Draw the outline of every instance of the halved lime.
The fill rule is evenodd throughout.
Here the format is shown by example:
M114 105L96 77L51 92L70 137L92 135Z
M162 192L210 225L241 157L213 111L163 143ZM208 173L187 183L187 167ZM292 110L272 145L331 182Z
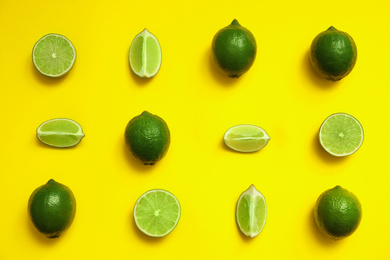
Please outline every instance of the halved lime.
M350 115L345 113L337 113L329 116L322 124L319 131L319 139L320 143L325 150L332 155L340 157L345 156L352 154L358 150L362 144L364 138L364 134L363 129L361 125L357 119Z
M180 218L181 211L179 202L175 196L166 190L154 189L143 194L137 201L134 207L134 218L137 226L144 234L154 237L161 237L170 233L176 226Z
M129 58L130 66L134 73L140 77L145 77L149 78L155 76L159 70L161 65L162 55L161 48L159 43L156 37L152 34L145 28L142 32L135 36L131 45L129 53Z
M35 44L33 49L32 56L33 62L37 70L44 75L51 77L59 77L65 74L72 68L76 58L76 51L72 43L64 36L57 34L49 34L44 36L39 40Z
M37 138L42 142L50 146L63 148L67 147L71 147L77 145L82 139L85 136L80 125L76 122L70 119L62 118L58 118L56 119L52 119L45 122L40 125L37 129Z
M254 152L259 150L266 146L270 138L266 132L266 131L259 127L254 125L237 125L227 130L224 136L224 141L227 146L232 149L236 151L243 152Z
M267 208L266 201L263 195L256 189L254 185L251 185L248 189L241 194L238 200L236 208L236 220L239 228L246 236L253 237L257 236L263 229L265 225L266 221L267 213Z

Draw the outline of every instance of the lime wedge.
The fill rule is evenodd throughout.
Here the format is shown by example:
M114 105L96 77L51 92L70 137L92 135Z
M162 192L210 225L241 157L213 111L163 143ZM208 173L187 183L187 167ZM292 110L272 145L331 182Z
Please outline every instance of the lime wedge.
M33 62L37 70L44 75L51 77L59 77L65 74L72 68L76 58L76 51L72 43L64 36L57 34L49 34L44 36L39 40L36 43L33 49L32 56Z
M170 233L176 226L180 218L181 213L180 204L174 195L167 191L159 189L151 190L143 194L137 201L134 207L134 218L137 226L144 234L154 237L161 237Z
M257 126L251 125L237 125L227 130L224 136L224 141L227 146L232 149L236 151L243 152L254 152L259 150L266 146L270 138L266 132L261 128Z
M144 30L135 37L130 47L129 58L130 66L134 73L140 77L145 77L149 78L155 76L159 70L161 65L162 55L161 48L159 43L156 37L152 34L145 28Z
M267 208L265 199L263 195L252 185L248 189L241 194L238 200L236 208L236 218L239 229L243 232L243 234L250 237L254 237L258 235L263 229L265 225L267 213Z
M329 116L322 124L319 131L319 139L320 143L325 150L332 155L340 157L345 156L352 154L358 150L362 144L364 137L363 129L361 125L357 119L350 115L345 113L337 113Z
M50 146L63 148L67 147L71 147L77 145L81 141L84 136L81 126L76 122L72 120L63 118L58 118L60 119L55 119L49 120L41 124L37 129L37 138L42 142Z

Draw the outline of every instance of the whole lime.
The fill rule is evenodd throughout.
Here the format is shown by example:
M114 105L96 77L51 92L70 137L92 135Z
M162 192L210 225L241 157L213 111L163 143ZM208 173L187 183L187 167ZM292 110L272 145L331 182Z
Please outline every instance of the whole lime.
M129 149L135 157L145 165L153 165L164 157L168 150L170 143L170 131L165 121L161 118L146 111L145 110L142 114L135 117L128 122L125 131L125 140Z
M241 26L235 18L231 24L218 31L215 35L212 42L212 56L215 66L221 71L230 77L237 78L250 69L256 57L257 47L254 35L247 29Z
M34 190L29 199L28 206L28 213L34 225L38 231L44 234L49 238L58 238L62 232L69 228L72 223L75 216L76 208L76 201L73 193L68 187L51 179L46 184L41 186Z
M317 35L312 42L310 49L310 60L313 67L322 77L332 81L338 81L345 77L351 72L355 65L357 58L357 50L355 42L350 35L345 32L340 31L332 26L325 31Z
M320 195L316 203L314 213L316 223L320 230L329 237L338 240L350 236L358 227L360 223L362 214L361 204L356 196L352 193L340 186L335 186L335 187L324 192Z

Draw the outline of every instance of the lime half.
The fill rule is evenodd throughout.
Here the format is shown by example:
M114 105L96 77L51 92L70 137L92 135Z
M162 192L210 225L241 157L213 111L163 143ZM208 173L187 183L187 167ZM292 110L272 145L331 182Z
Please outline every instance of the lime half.
M145 28L144 30L135 37L130 47L129 58L130 66L134 73L140 77L145 77L149 78L155 76L159 70L161 65L162 55L161 48L159 43L156 37L152 34Z
M340 157L345 156L352 154L358 150L363 142L364 136L363 128L357 119L350 115L345 113L337 113L329 116L322 124L319 131L319 139L320 143L325 150L332 155Z
M227 146L232 149L236 151L243 152L254 152L259 150L266 146L270 138L266 132L261 128L257 126L251 125L237 125L227 130L224 136L224 141Z
M266 223L267 209L266 201L263 195L256 189L254 185L251 185L248 189L241 194L238 200L236 208L236 220L239 228L246 236L253 237L257 236L263 229Z
M62 118L52 119L45 122L40 125L37 129L37 138L42 142L50 146L63 148L67 147L71 147L77 145L82 139L85 136L80 125L76 122L70 119Z
M134 207L134 218L137 226L144 234L154 237L161 237L170 233L176 226L180 218L181 211L179 202L173 194L165 190L155 189L156 190L151 190L143 194L137 201Z
M76 58L76 51L72 43L64 36L57 34L49 34L44 36L39 40L36 43L33 49L32 56L33 62L37 70L44 75L51 77L59 77L65 74L72 68Z

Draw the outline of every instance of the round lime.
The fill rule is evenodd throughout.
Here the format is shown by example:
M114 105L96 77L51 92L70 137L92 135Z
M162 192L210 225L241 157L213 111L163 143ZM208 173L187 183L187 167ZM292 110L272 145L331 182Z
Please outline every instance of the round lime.
M64 36L57 34L52 33L44 36L39 40L36 43L33 48L32 57L34 65L39 72L46 76L53 77L59 77L65 74L73 67L76 57L76 51L72 43Z
M357 50L355 42L350 35L331 26L325 31L317 35L312 42L310 49L310 60L313 67L322 77L332 81L338 81L345 77L351 72L355 65L357 58Z
M317 225L322 232L331 238L338 240L350 236L358 227L360 223L362 214L361 204L356 196L352 193L340 186L335 186L335 187L324 192L319 197L315 206L314 215Z
M165 121L161 118L146 111L144 111L141 115L137 116L130 120L125 129L125 140L128 147L134 156L145 165L153 165L164 157L168 150L170 143L170 131Z
M364 134L363 129L361 125L357 119L350 115L345 113L337 113L329 116L322 124L319 131L319 138L321 146L330 154L338 157L350 155L357 151L362 144L364 138Z
M144 234L154 237L161 237L170 233L177 225L181 214L181 210L179 202L173 194L165 190L155 189L147 192L140 196L134 207L134 218L137 226Z
M254 62L256 56L257 48L255 38L249 30L241 26L235 18L230 25L223 28L216 33L212 42L212 56L215 66L221 71L230 77L237 78L249 70Z
M28 213L34 225L38 231L44 234L49 238L58 238L65 230L69 228L72 223L75 216L76 208L76 201L72 191L66 186L51 179L46 184L41 186L34 190L29 199L28 206Z

